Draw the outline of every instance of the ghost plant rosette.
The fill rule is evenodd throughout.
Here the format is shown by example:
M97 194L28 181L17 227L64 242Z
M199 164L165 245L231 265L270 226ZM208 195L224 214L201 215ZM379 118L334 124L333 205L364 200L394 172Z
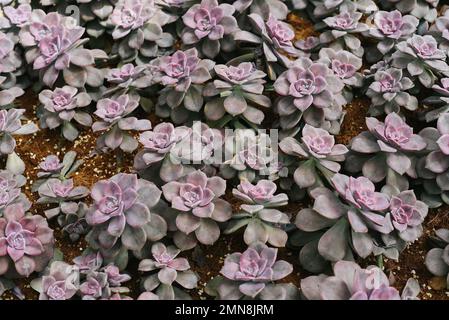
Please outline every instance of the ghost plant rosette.
M42 277L32 280L31 287L35 290L39 292L39 300L68 300L75 296L79 289L79 281L80 275L78 267L69 264L62 261L53 261L49 267L49 270Z
M368 27L365 23L361 23L360 20L363 14L357 11L356 7L352 2L347 5L340 7L340 12L323 20L324 24L331 29L324 32L320 35L320 42L326 44L330 43L330 47L336 49L347 49L359 57L363 57L364 50L360 40L354 35L367 31Z
M49 228L46 219L41 216L25 214L24 208L19 204L11 205L6 208L0 221L0 274L15 277L27 277L36 271L38 272L42 271L53 256L53 249L54 243L53 230Z
M128 95L124 95L102 99L97 102L97 109L94 113L101 119L93 123L92 128L93 132L103 131L104 133L97 140L97 148L102 151L113 150L119 148L125 152L133 152L138 146L138 142L128 131L143 131L151 129L151 121L129 116L139 105L139 97L134 95Z
M425 264L428 270L434 275L438 277L446 277L446 288L449 288L449 261L448 257L449 249L449 229L439 229L434 232L436 236L432 238L434 244L434 248L427 252L425 259Z
M20 188L26 184L26 178L23 176L14 174L7 170L0 170L0 218L9 206L16 205L20 205L25 212L31 207L31 203L28 199L26 195L22 193Z
M43 11L39 9L34 9L30 18L30 23L22 26L19 34L20 42L26 49L25 57L28 64L32 64L34 70L38 72L44 84L52 88L62 72L63 79L68 85L79 88L84 87L86 84L92 87L98 87L102 85L104 76L101 70L95 67L95 59L107 59L105 52L97 49L93 50L86 49L82 46L88 39L81 39L85 29L77 25L73 18L69 17L65 17L56 12L51 12L47 14Z
M351 166L346 166L348 171L353 172L362 171L364 176L368 177L372 181L376 183L381 181L386 178L387 184L392 186L400 190L408 190L408 182L406 174L413 178L417 176L415 166L418 154L425 149L427 144L424 138L417 134L413 134L413 128L408 125L400 116L395 113L390 113L385 119L384 123L374 118L366 118L366 123L369 131L363 132L351 140L350 149L356 153L347 157ZM355 164L357 161L361 166ZM364 161L356 160L363 159Z
M200 4L195 4L189 8L187 12L181 17L185 27L182 32L181 37L184 45L200 47L200 52L205 56L209 58L214 58L222 51L229 51L233 49L229 43L232 43L232 34L239 29L234 15L235 9L231 4L223 3L219 4L217 0L202 0Z
M377 48L382 55L389 53L394 47L397 42L401 40L405 40L414 34L417 28L419 21L417 18L411 15L402 15L400 11L395 10L393 11L377 11L372 17L372 22L373 24L370 28L367 33L371 36L378 40Z
M325 260L335 262L352 256L352 251L364 259L372 253L380 252L390 257L396 258L399 250L405 247L405 242L396 241L398 247L388 247L389 252L384 252L382 241L390 240L390 237L386 238L394 229L391 219L391 215L388 211L390 204L390 199L388 195L375 191L375 186L370 180L364 177L353 178L337 173L331 178L331 182L339 195L326 188L316 188L309 193L314 200L313 208L303 209L297 214L295 224L302 232L299 232L299 242L302 242L303 232L308 233L320 231L307 240L300 253L300 261L304 268L313 272L322 272L326 265Z
M334 136L329 133L325 129L315 128L306 124L302 131L301 143L292 137L287 137L282 140L279 145L280 149L288 155L297 157L301 160L295 163L297 166L293 174L294 181L301 188L307 188L323 184L322 177L326 180L330 179L334 173L339 172L341 167L339 163L345 161L345 154L349 151L343 144L335 144Z
M253 63L247 62L243 62L236 66L216 65L214 69L219 79L215 80L207 85L204 91L204 96L213 98L206 103L204 109L205 116L210 120L218 122L223 126L234 117L240 116L252 123L261 124L265 116L263 112L255 107L258 106L268 108L272 105L269 98L263 95L266 74L262 71L256 69ZM231 116L224 117L226 113Z
M262 52L267 65L267 74L271 80L275 80L277 74L280 74L279 69L289 66L290 62L288 56L293 57L298 57L304 54L293 46L295 35L292 27L285 22L278 20L271 14L269 16L266 20L256 13L251 13L248 17L251 24L253 33L241 30L235 32L234 39L239 43L259 46Z
M189 295L180 288L191 289L196 288L199 278L190 268L189 261L185 258L177 257L181 250L173 246L165 246L162 242L158 242L152 245L151 252L152 258L141 260L138 267L138 271L151 272L151 274L143 279L142 285L146 292L150 292L155 291L156 295L161 299L167 300L182 299L191 299Z
M411 111L418 109L418 101L416 97L409 94L407 90L414 88L415 86L413 82L410 78L403 76L403 70L395 68L391 68L384 70L378 70L374 75L374 82L370 84L365 94L371 98L372 105L370 109L370 114L375 116L384 113L388 114L394 112L399 113L401 107Z
M323 274L316 276L310 276L301 280L301 294L308 300L416 300L420 290L418 282L412 278L408 280L401 295L398 290L391 285L388 277L381 269L375 266L369 266L363 270L357 263L350 261L337 261L333 267L333 277Z
M90 105L92 99L88 93L84 92L78 92L78 89L70 86L65 86L61 88L55 88L53 91L48 89L42 91L39 95L39 99L42 104L38 113L40 120L41 127L54 129L62 125L62 135L67 139L71 141L75 140L78 137L79 133L78 129L73 125L72 120L74 120L81 125L89 127L92 125L92 118L86 111L82 111L79 109Z
M287 71L283 72L275 82L273 87L280 97L276 105L276 110L280 117L280 125L282 129L293 131L295 134L299 129L299 124L301 119L308 124L317 127L324 127L328 130L331 126L331 121L338 122L342 115L341 108L336 103L335 96L339 94L343 88L344 84L327 65L319 61L315 62L307 58L300 58L293 63Z
M152 84L151 77L145 76L144 72L146 68L146 65L135 66L131 63L127 63L117 68L113 68L109 70L106 74L105 78L112 86L103 92L103 97L107 97L113 95L121 95L131 93L136 90L142 88L146 88Z
M92 187L91 196L94 202L86 214L86 221L93 228L86 237L92 249L100 251L104 259L108 262L115 261L117 265L126 266L128 258L128 250L141 250L147 240L156 241L163 237L164 229L166 225L162 218L150 211L159 201L161 192L152 182L137 178L137 175L120 173L107 180L101 180ZM160 230L158 236L153 238L152 227Z
M173 20L171 16L163 12L152 0L119 0L115 5L113 11L109 17L108 24L113 26L112 37L116 42L112 50L114 53L118 53L121 58L125 61L130 61L137 60L138 63L148 62L149 58L157 56L159 52L160 48L170 48L174 42L173 36L169 33L163 31L162 27Z
M277 145L278 141L276 136L271 137L262 130L258 132L251 129L236 129L234 133L225 137L225 152L226 160L220 169L220 173L224 178L229 179L237 175L240 180L245 179L251 182L257 180L261 177L268 177L273 180L277 179L279 174L279 164L277 161ZM228 159L227 155L232 156Z
M267 19L271 13L275 18L282 20L286 18L289 11L287 5L281 0L235 0L232 5L236 8L236 10L240 13L246 12L255 13Z
M341 94L336 94L335 101L341 105L349 103L353 100L352 88L361 87L363 84L363 77L361 73L356 71L361 70L362 64L362 59L347 51L343 50L335 50L331 48L322 48L319 52L319 61L325 64L334 72L335 76L343 82L345 86Z
M225 200L218 198L225 194L226 184L225 180L217 176L208 178L205 173L198 170L190 173L178 181L171 181L162 186L164 198L170 203L172 208L176 210L177 214L176 219L176 226L178 229L174 236L174 241L177 246L182 249L189 249L194 247L198 241L203 244L210 245L217 241L220 235L219 223L226 222L231 218L232 212L232 206Z
M409 13L419 19L423 19L429 22L433 22L438 15L437 8L436 8L440 0L382 0L383 5L389 8L394 7L403 13Z
M268 247L262 243L254 243L247 248L243 253L237 252L233 253L226 257L224 264L220 272L222 274L214 278L207 284L206 291L218 299L225 300L255 299L264 300L284 300L297 299L298 291L296 287L292 284L278 284L274 282L284 278L290 274L293 270L293 266L285 260L277 260L277 249Z
M189 116L189 112L199 112L204 102L203 95L203 91L206 81L211 79L211 71L216 63L211 60L198 58L198 51L194 48L183 51L176 51L173 55L160 57L151 61L149 66L150 74L154 83L158 83L164 87L159 93L158 101L156 107L156 114L162 118L170 117L176 123L180 123L186 121Z
M89 194L89 189L83 186L75 187L72 179L62 180L50 178L38 188L39 198L36 203L57 205L58 206L44 211L45 215L49 219L57 216L61 213L65 215L76 215L79 209L85 211L85 204L78 201L84 198Z
M449 66L446 62L446 53L438 48L438 44L434 37L430 35L419 36L415 34L406 40L401 42L396 45L397 51L393 55L392 66L401 69L407 69L411 76L415 77L416 76L424 87L429 88L434 84L436 79L442 75L449 75Z
M429 200L434 199L430 202L441 204L441 200L445 203L449 203L449 114L445 113L440 116L437 122L437 128L430 127L423 129L420 133L426 140L428 143L428 154L420 160L417 166L417 170L419 177L425 178L423 185L427 196L425 197Z
M224 232L226 235L232 233L245 226L243 238L247 246L257 242L265 243L267 242L276 247L284 247L287 241L288 236L285 230L286 225L290 223L290 218L287 214L273 208L287 205L288 201L287 195L283 193L274 196L277 187L274 182L267 180L259 180L255 186L246 180L242 180L237 189L233 189L233 194L237 199L242 200L245 204L240 205L240 211L234 214L232 218Z
M24 118L25 109L10 109L8 110L0 110L0 156L8 156L7 161L6 168L14 173L19 174L23 173L25 169L25 165L15 152L16 142L13 136L20 135L27 135L35 133L40 129L31 121L25 124L21 123Z

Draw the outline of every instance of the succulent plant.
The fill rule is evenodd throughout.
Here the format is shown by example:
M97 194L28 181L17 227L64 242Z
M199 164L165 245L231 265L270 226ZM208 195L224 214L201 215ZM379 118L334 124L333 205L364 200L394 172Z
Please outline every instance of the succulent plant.
M2 219L0 217L0 274L15 277L27 277L36 271L38 272L42 271L53 256L53 249L54 243L53 230L49 228L46 220L42 216L25 214L25 210L21 204L10 205L4 210Z
M150 75L153 82L161 84L164 88L159 91L158 101L156 107L156 114L162 118L170 117L176 123L181 123L186 121L189 116L189 112L198 112L203 105L204 100L202 95L205 83L211 79L211 71L216 63L211 60L205 59L199 59L196 47L185 51L176 51L173 55L160 57L150 62Z
M223 119L224 115L229 113L228 122L232 117L241 116L250 123L261 124L264 119L264 113L254 106L259 106L267 108L271 107L271 102L269 98L263 95L266 74L262 71L255 68L254 64L247 62L243 62L236 66L216 65L214 69L219 79L215 80L207 85L204 91L204 96L213 98L205 104L204 111L206 118L213 121L219 121L223 127L226 123Z
M384 55L390 52L394 47L397 41L406 39L413 35L418 25L419 21L417 18L411 15L404 15L404 17L398 9L393 11L377 11L372 18L373 25L369 30L369 35L379 40L377 48L383 56Z
M135 117L129 116L139 105L139 100L138 96L130 95L125 94L114 98L105 98L98 101L95 113L101 120L94 122L91 129L95 132L102 131L106 132L97 139L97 148L102 151L114 150L118 148L125 152L133 152L138 146L138 142L128 131L143 131L151 129L151 121L144 119L139 119Z
M251 129L236 129L233 133L225 136L225 161L220 169L220 173L224 178L229 179L233 177L237 174L240 180L245 179L251 182L257 180L262 177L268 177L272 180L278 178L279 169L278 156L277 150L278 138L276 134L270 136L262 130L256 132Z
M65 215L74 215L78 216L77 213L80 210L84 212L86 208L85 204L78 201L84 198L89 194L89 189L83 186L75 187L72 179L62 180L50 178L38 188L38 192L40 197L36 203L43 204L52 204L58 206L44 211L46 217L50 219L57 216L61 213ZM66 225L62 224L63 228Z
M292 156L299 157L300 161L295 162L296 169L293 174L294 181L301 188L308 188L313 186L322 184L322 177L329 180L333 174L340 171L341 167L339 163L345 161L345 154L349 151L343 144L335 144L335 140L333 136L323 129L313 127L306 124L302 131L301 143L291 137L287 137L282 140L279 145L280 149L285 153Z
M232 5L234 6L239 13L242 13L249 9L250 13L255 13L267 19L271 13L276 19L284 20L287 16L288 12L288 8L286 4L285 4L283 0L235 0Z
M185 27L182 32L181 37L183 44L189 46L201 47L200 51L203 55L209 58L214 58L222 51L229 51L233 49L229 44L233 33L238 30L237 22L234 16L235 9L232 5L225 3L219 4L217 0L202 0L199 4L195 4L188 9L186 13L181 17Z
M238 43L247 43L253 46L259 46L267 66L267 74L271 80L276 80L276 75L280 73L277 69L280 67L286 67L291 63L287 56L296 57L304 55L302 52L294 47L293 43L295 35L293 29L289 24L277 19L271 14L265 19L256 13L248 14L249 21L251 22L253 33L247 31L241 30L234 33L234 40Z
M434 37L430 35L426 35L422 36L415 34L407 40L400 42L396 45L397 51L393 53L392 65L397 68L406 69L413 77L417 76L421 84L429 89L434 84L436 79L441 75L449 75L449 66L446 62L446 53L438 48L438 44Z
M40 185L49 179L56 178L61 179L59 180L69 179L74 172L83 164L83 160L76 160L77 153L74 151L68 151L64 156L61 163L57 155L49 155L46 157L39 163L38 168L40 170L37 174L38 179L33 183L32 188L32 192L37 192Z
M153 0L119 0L115 5L113 10L109 17L108 23L113 27L112 38L117 41L114 45L112 51L117 54L126 62L137 60L138 64L148 62L150 58L157 56L160 48L170 48L174 43L173 36L169 33L163 31L162 27L173 20L172 18L157 6Z
M392 235L394 228L391 219L391 215L388 211L390 204L390 199L388 195L375 191L375 186L371 181L364 177L353 178L337 173L330 179L339 196L325 188L316 188L309 192L314 201L313 208L303 209L297 214L295 224L300 230L297 243L302 243L303 233L311 235L305 243L300 254L300 261L304 268L313 272L322 272L326 266L325 260L334 262L351 257L353 251L360 257L365 258L373 253L381 253L395 259L399 251L405 247L404 241L395 239L394 245L388 246L388 251L384 253L387 240L393 242Z
M274 196L277 187L273 182L268 180L259 180L255 186L246 180L242 180L240 184L232 191L234 196L246 203L239 206L240 211L233 215L224 233L229 234L236 231L241 228L245 227L243 238L247 246L257 242L265 243L267 242L276 247L284 247L287 241L288 237L284 227L290 222L290 216L273 207L285 206L288 202L288 196L283 193Z
M85 29L76 25L76 21L71 17L65 17L56 12L51 12L47 14L43 11L39 9L34 9L29 19L32 22L22 26L19 35L21 44L26 48L26 62L33 65L33 69L38 72L43 83L52 88L62 72L65 83L73 87L82 88L87 84L92 87L99 87L103 82L104 75L100 69L95 68L95 59L107 59L107 54L103 51L98 49L90 50L83 47L85 40L81 39Z
M406 90L412 89L415 85L411 79L403 76L403 72L401 69L393 68L388 68L390 69L377 71L374 75L374 81L367 90L366 95L371 98L372 105L370 109L370 114L374 116L384 113L388 114L393 112L398 113L400 112L400 108L402 107L408 110L413 111L418 108L418 101L416 97L409 94Z
M449 261L448 257L449 247L449 229L439 229L435 231L435 237L432 239L436 247L432 248L426 255L425 260L425 264L428 270L434 275L440 277L447 277L446 283L446 287L449 287Z
M198 170L190 173L177 181L171 181L162 186L163 195L166 200L171 203L171 207L177 211L176 222L176 226L179 230L175 235L174 239L175 243L179 248L184 249L191 248L195 245L197 240L203 244L210 245L217 241L220 235L220 229L218 223L225 222L231 218L232 212L231 204L220 198L225 192L226 188L226 184L225 180L217 176L208 178L205 173Z
M47 128L54 129L62 125L62 135L67 139L71 141L75 140L80 133L71 121L74 120L81 125L89 127L92 125L92 119L88 112L79 110L79 108L87 107L91 102L91 97L85 92L78 92L78 89L70 86L63 86L65 87L53 89L53 91L48 89L42 91L39 95L39 99L42 105L39 111L40 124L42 128Z
M47 273L41 277L33 280L31 284L32 288L39 292L39 300L68 300L75 296L79 289L79 282L80 276L78 267L61 261L53 261L50 265Z
M180 258L176 256L182 251L173 246L165 246L162 242L153 243L151 250L152 258L141 260L138 267L138 271L151 272L151 274L143 279L142 286L147 292L155 291L155 294L161 299L167 300L182 299L191 299L181 288L190 289L196 288L199 278L190 268L189 261L185 258Z
M337 261L333 267L334 276L328 276L323 274L316 276L310 276L301 280L301 292L304 297L309 300L418 300L417 296L421 290L417 280L411 278L407 281L406 285L401 295L398 290L391 285L388 278L381 269L375 266L369 266L365 269L363 269L353 261Z
M0 170L0 216L2 216L6 209L10 206L15 205L20 205L25 212L31 207L31 203L28 199L26 195L22 193L20 188L25 185L27 179L23 176L14 174L7 170Z
M424 19L429 22L433 22L437 16L437 10L436 8L440 0L381 0L381 3L388 8L393 7L397 8L402 13L409 13L419 19Z
M351 172L362 171L364 176L368 177L372 181L376 183L386 179L388 184L400 190L408 190L408 182L405 174L411 177L416 177L415 165L419 152L424 150L427 144L425 139L419 135L413 133L413 128L408 125L400 116L395 113L391 113L386 116L384 124L375 118L366 118L366 123L369 131L363 132L351 140L350 149L358 154L348 156L349 163L355 164L356 159L365 159L360 162L361 166L356 165L346 166L346 169Z
M445 203L449 203L449 163L448 159L449 149L448 147L449 143L449 129L448 125L449 117L449 113L444 113L439 118L437 122L437 128L430 127L423 129L420 133L424 138L425 136L428 144L427 148L429 152L426 156L421 158L417 165L417 172L419 177L425 179L423 183L424 189L428 195L426 198L433 198L432 202L437 201L437 203L441 204L441 200Z
M338 49L346 49L360 57L363 55L364 51L360 41L355 35L367 31L369 27L364 23L360 22L363 13L357 11L356 6L351 3L348 5L341 6L338 14L328 17L323 20L324 24L331 29L320 34L320 43L330 44L329 46Z
M147 240L157 241L165 234L166 230L159 230L160 228L165 229L166 225L162 218L149 210L159 202L161 191L151 182L137 178L137 175L120 173L108 179L97 182L92 188L91 193L94 203L88 210L86 214L86 221L93 228L86 237L92 249L100 251L106 263L114 262L119 266L126 266L128 258L128 250L140 250ZM160 232L153 238L152 228L156 228Z
M293 136L299 129L299 124L301 119L308 124L317 127L330 127L329 120L336 120L340 118L342 113L332 108L336 105L334 97L337 94L343 89L344 84L324 63L318 62L314 62L308 58L300 58L293 63L288 70L281 74L274 84L275 90L280 96L276 106L276 110L280 117L280 125L283 130L293 130Z
M261 243L254 243L247 248L243 253L237 252L233 253L226 257L224 264L220 272L221 276L216 277L208 283L207 292L222 300L257 299L284 300L295 299L297 296L297 289L291 284L276 284L275 281L283 279L293 271L292 265L284 260L276 260L277 256L277 249L268 247Z

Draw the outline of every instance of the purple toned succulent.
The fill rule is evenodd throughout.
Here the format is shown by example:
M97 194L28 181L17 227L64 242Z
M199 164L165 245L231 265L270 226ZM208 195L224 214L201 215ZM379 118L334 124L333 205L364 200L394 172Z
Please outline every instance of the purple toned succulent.
M199 278L190 268L189 261L185 258L177 258L177 255L182 251L173 246L166 247L163 243L158 242L152 245L151 252L153 258L141 260L138 267L138 271L151 272L149 276L145 277L143 281L143 286L146 291L149 292L155 291L159 299L170 300L179 299L186 295L176 284L186 289L191 289L196 288Z
M267 19L271 13L276 19L285 20L289 11L287 6L283 0L235 0L232 4L239 13L244 13L248 8L251 13L255 13Z
M162 186L162 190L165 198L178 213L176 217L176 225L179 231L175 236L174 241L179 248L184 249L188 246L192 248L195 244L197 240L203 244L211 245L218 240L220 233L219 222L224 222L230 219L232 214L232 209L229 203L219 198L225 193L226 185L225 180L217 176L208 178L205 173L198 170L190 173L178 181L171 181Z
M307 300L416 300L420 290L419 284L415 279L411 278L407 281L406 285L401 295L398 290L391 285L389 279L381 269L375 266L369 266L365 269L363 269L353 261L338 261L333 267L334 276L328 276L323 274L316 276L310 276L301 280L301 292Z
M224 145L226 158L224 163L221 167L221 174L225 179L230 179L237 174L240 180L247 180L251 182L255 180L259 177L269 177L271 181L276 179L280 169L278 161L277 138L276 136L271 137L262 131L256 132L251 129L237 129L231 134L226 136Z
M111 294L108 281L108 277L106 273L102 272L93 272L88 274L85 281L81 283L79 288L79 292L83 300L90 300L103 299L108 298Z
M31 16L32 8L29 4L25 3L18 5L17 8L10 6L4 7L3 10L4 14L8 20L8 23L12 26L21 27L29 23L30 18Z
M119 253L124 250L141 250L147 240L158 241L167 231L158 229L167 227L163 219L149 210L159 202L161 191L151 182L137 178L137 175L120 173L107 180L101 180L92 187L91 196L94 202L86 214L86 220L93 228L86 237L94 250L100 251L106 263L110 263L117 259L124 259ZM159 233L152 231L152 227L157 229ZM127 256L123 262L126 267Z
M21 175L17 175L7 170L0 170L0 217L8 207L14 205L21 205L24 211L27 211L31 206L30 202L24 193L22 193L20 188L26 184L26 178Z
M390 199L387 194L376 192L374 184L365 177L352 178L338 173L331 178L331 182L338 195L328 189L320 187L312 190L310 194L314 201L313 208L307 208L302 210L297 214L295 223L302 233L318 232L318 238L299 241L307 241L300 253L300 261L303 267L312 272L323 272L327 265L326 261L337 262L353 252L364 259L371 254L383 254L395 260L399 251L405 248L405 244L396 238L394 243L386 242L391 240L394 229L391 219L391 215L388 211L390 204Z
M61 261L53 261L50 266L48 272L40 278L35 279L31 283L32 288L40 293L39 300L68 300L75 296L79 289L79 277L80 279L79 269L75 266L66 263Z
M85 29L81 27L77 26L77 22L71 17L65 17L56 12L44 13L42 10L36 9L31 12L30 23L22 26L19 34L20 42L26 49L25 57L28 64L32 64L34 70L38 71L43 83L52 88L62 72L64 81L70 86L79 88L83 87L87 84L92 87L98 87L102 85L104 76L101 70L95 68L95 59L107 59L107 55L104 51L96 49L91 51L82 47L85 40L81 39Z
M422 160L424 169L420 166L417 167L419 177L426 178L425 188L428 193L435 196L440 196L442 201L448 204L449 200L448 196L449 192L449 162L448 158L449 154L449 114L443 113L438 119L436 128L431 127L423 129L420 134L427 138L429 153Z
M53 256L53 249L54 243L53 230L49 228L46 220L42 216L36 215L25 215L24 208L19 204L8 206L4 211L3 216L0 220L0 274L18 275L21 277L27 277L32 273L36 271L38 272L42 271Z
M347 169L352 172L362 171L364 176L368 177L372 181L376 183L381 181L387 177L387 184L395 187L400 190L408 190L408 182L405 173L409 176L416 177L415 164L417 154L425 149L427 144L424 138L419 135L413 133L413 128L406 124L400 116L395 113L391 113L386 116L384 124L375 118L366 118L366 123L369 131L362 132L351 141L350 149L358 154L351 154L348 158L349 163L359 162L363 166L347 166ZM364 158L364 162L359 160Z
M312 187L317 184L321 184L322 178L329 179L334 173L339 172L341 167L338 162L343 162L348 149L343 144L335 144L335 140L333 136L323 129L313 127L306 124L302 131L301 143L291 137L287 137L282 140L279 145L280 149L286 154L292 156L300 158L300 161L295 161L296 168L293 174L294 181L301 188L307 188Z
M334 97L342 91L344 84L324 63L318 62L314 62L307 58L300 58L293 63L288 70L280 75L274 84L275 91L281 96L277 102L277 112L280 117L280 124L283 129L287 130L297 127L301 119L311 125L318 127L324 124L327 116L326 112L331 111L336 102Z
M198 56L198 51L194 48L183 51L177 51L170 56L163 56L156 59L152 60L149 67L151 71L152 81L159 83L165 87L159 93L158 102L156 106L156 112L159 116L164 117L170 116L175 123L180 123L187 119L188 115L186 111L196 112L200 111L204 101L202 95L203 89L206 82L211 79L211 71L216 62L206 59L200 59Z
M362 16L362 13L357 11L357 8L353 5L349 6L342 6L339 13L324 19L323 22L331 29L320 34L320 43L329 44L336 49L342 49L346 48L357 56L361 57L363 55L364 51L360 41L355 35L367 31L368 27L365 23L361 23L360 20Z
M275 183L269 180L259 180L255 185L246 180L241 180L238 186L232 190L233 195L237 198L243 201L248 204L253 204L262 205L267 208L272 207L284 206L288 203L288 199L287 195L283 193L276 195L275 194L277 187Z
M202 0L200 4L196 4L190 7L186 13L182 17L182 21L186 27L183 30L181 36L184 45L202 46L200 51L208 58L214 58L219 54L220 50L229 51L233 49L229 45L225 46L221 45L221 42L229 42L231 34L239 29L236 20L233 16L235 9L232 5L225 3L219 4L217 0Z
M140 171L145 169L164 160L169 155L173 147L183 139L191 134L191 129L184 126L178 127L174 127L172 123L164 122L155 126L152 131L146 131L140 134L139 141L143 146L143 150L139 151L134 160L134 168Z
M294 299L297 291L290 288L291 284L277 284L273 282L283 279L293 271L293 266L285 260L277 260L277 249L268 247L261 243L254 243L247 248L243 253L237 252L233 253L226 257L224 264L220 272L221 276L214 278L208 285L208 291L217 297L217 299L226 300L253 299L281 299L285 300Z
M449 48L449 10L446 9L443 14L437 17L434 24L431 25L429 29L430 33L435 35L437 40L439 43L439 48L447 52L448 52Z
M338 51L331 48L322 48L319 53L319 61L325 63L344 84L349 87L361 87L363 83L363 78L362 74L356 71L361 70L362 64L362 59L347 51L341 50Z
M449 74L449 66L446 62L446 53L438 48L438 44L434 37L430 35L422 36L415 34L405 41L400 42L396 45L397 51L392 56L393 58L392 63L393 67L407 70L413 77L417 76L422 85L428 88L432 87L438 77L442 74L448 76Z
M91 129L95 132L106 131L97 140L97 148L103 151L114 150L118 148L126 152L133 152L138 146L138 141L127 131L143 131L151 129L151 121L128 116L139 106L139 97L127 94L116 97L102 99L97 102L97 108L95 113L101 120L94 122Z
M61 163L57 155L50 155L44 158L42 162L39 163L38 168L40 170L37 174L38 180L35 181L32 186L32 191L36 193L40 185L41 185L49 179L56 178L61 180L68 179L79 167L83 162L82 160L76 160L77 153L74 151L68 151L64 156Z
M412 111L416 110L418 107L418 102L417 98L405 91L415 87L413 81L409 78L403 76L403 72L401 69L389 68L389 69L377 71L374 75L374 82L369 87L366 93L371 99L372 105L370 109L370 114L375 116L384 113L388 114L393 112L398 113L402 107Z
M77 257L73 259L73 263L79 268L80 273L87 274L93 271L98 271L101 267L103 264L103 258L100 252L92 253L88 253L84 252L83 255Z
M112 51L119 54L122 59L126 61L136 60L147 60L158 55L159 48L170 48L174 42L172 35L163 31L162 27L173 20L170 16L162 11L159 7L155 5L154 0L122 0L118 1L109 17L108 23L113 27L112 36L115 41Z
M75 140L78 137L79 133L75 126L70 122L73 120L84 126L90 127L92 124L92 118L87 112L78 110L78 108L87 107L91 102L91 97L85 92L78 92L78 89L70 86L65 86L61 88L57 88L52 91L47 89L42 91L39 95L39 99L42 105L38 113L40 118L40 123L42 128L47 128L54 129L62 125L62 133L65 138L71 141Z
M287 205L288 201L288 196L283 193L274 196L277 186L272 181L266 180L259 180L255 186L246 180L242 180L236 189L231 190L234 196L245 203L240 206L240 211L234 214L232 218L224 232L226 234L232 233L245 226L244 239L245 243L249 245L256 242L269 243L274 246L281 247L285 246L288 236L284 229L286 224L290 223L290 216L273 208Z
M422 235L423 229L422 224L428 212L428 208L425 203L417 200L413 191L409 190L392 196L390 203L390 211L393 225L398 232L399 237L403 240L409 242L416 240Z
M271 13L266 20L258 14L253 13L248 16L255 34L247 31L240 30L234 33L234 37L235 41L255 45L259 45L264 54L267 65L267 73L272 80L276 80L276 73L274 69L274 64L279 64L284 67L289 65L290 61L287 55L291 57L298 57L304 55L300 50L296 49L293 45L295 34L293 28L288 24L275 18Z
M426 255L425 260L425 264L428 270L434 275L438 277L446 277L446 288L449 288L449 261L448 257L449 247L449 229L439 229L435 231L436 236L432 239L436 247L432 248Z
M440 0L381 0L382 5L388 8L393 6L403 13L409 13L419 19L424 19L428 22L433 22L438 15L437 8L436 8Z
M48 219L55 217L61 213L65 215L76 214L80 208L79 200L85 198L89 193L89 189L83 186L75 187L72 179L62 180L51 178L39 186L38 191L40 197L36 203L57 205L57 207L45 210L44 213Z
M114 86L103 93L103 96L108 96L113 94L117 96L116 92L120 91L122 95L127 93L131 90L142 87L147 87L151 85L151 80L147 79L144 74L146 67L145 65L135 66L129 63L123 65L119 68L110 69L105 78L110 83Z
M236 66L216 65L214 69L219 78L212 83L208 84L203 93L205 97L214 97L205 104L204 111L207 119L214 121L222 119L226 113L234 117L240 115L252 123L261 124L264 118L264 113L252 105L268 108L272 105L269 98L263 95L266 74L262 71L256 69L254 64L249 62L243 62Z
M1 46L0 51L0 56L1 60L0 63L0 72L1 76L7 78L1 82L4 82L6 79L6 83L2 83L2 89L10 89L4 84L9 83L10 88L16 82L12 81L10 73L12 73L15 77L19 77L20 68L23 64L21 56L19 52L15 47L14 39L11 35L0 32L0 42ZM2 106L10 103L6 103L6 99L3 97L0 101ZM19 88L15 89L18 90Z
M383 56L395 47L394 46L398 40L405 40L415 33L419 22L417 18L411 15L402 15L400 11L396 10L392 11L378 11L373 16L373 25L369 30L369 35L379 40L377 48Z

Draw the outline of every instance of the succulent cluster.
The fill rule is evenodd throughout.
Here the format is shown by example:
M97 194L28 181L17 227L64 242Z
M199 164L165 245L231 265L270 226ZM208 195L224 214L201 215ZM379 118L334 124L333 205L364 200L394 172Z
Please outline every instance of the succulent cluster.
M420 286L411 279L401 292L382 270L383 257L398 260L403 250L425 233L425 217L440 214L432 209L449 203L449 8L436 0L77 0L5 1L0 1L0 155L6 159L0 171L0 292L14 288L13 278L30 277L40 299L128 300L187 299L198 285L204 247L220 243L220 237L230 237L244 248L226 256L220 274L212 274L205 293L220 299L335 299L339 300L416 299ZM428 270L437 277L448 277L448 230L439 229L425 260ZM52 228L72 241L86 243L85 251L70 264L61 255ZM299 264L312 275L295 284L286 282L295 264L277 258L278 250L282 257L299 253ZM48 142L55 132L61 133L47 157L25 152L34 138ZM88 181L79 178L77 169L92 158L87 172L94 171ZM140 291L131 293L125 282L142 275ZM366 260L376 256L379 266L360 267ZM21 190L34 192L37 200L32 204ZM94 136L95 146L85 142ZM37 97L35 105L26 98Z

